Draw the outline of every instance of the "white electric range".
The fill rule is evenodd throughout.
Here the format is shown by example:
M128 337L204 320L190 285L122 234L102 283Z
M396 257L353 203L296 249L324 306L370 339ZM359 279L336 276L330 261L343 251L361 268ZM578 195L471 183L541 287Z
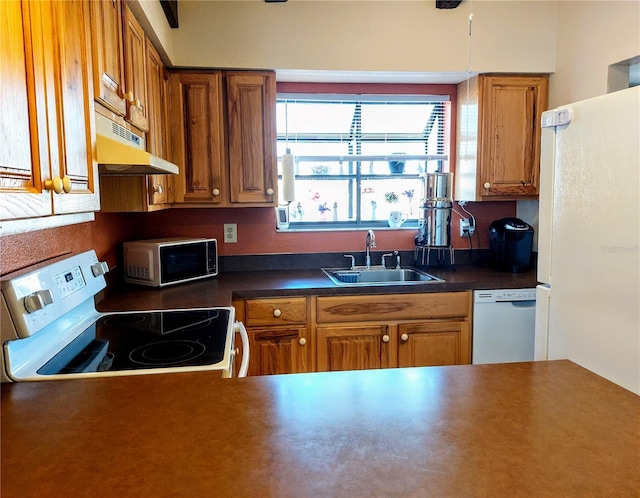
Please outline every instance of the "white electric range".
M243 348L239 376L246 376L249 358L248 336L242 323L235 321L235 309L230 307L180 309L102 313L96 310L94 296L107 286L104 275L109 270L107 264L99 261L96 252L92 250L9 276L1 281L2 298L0 311L2 338L2 382L34 381L193 371L219 370L224 378L234 375L234 358L238 352L234 345L235 332L240 332Z

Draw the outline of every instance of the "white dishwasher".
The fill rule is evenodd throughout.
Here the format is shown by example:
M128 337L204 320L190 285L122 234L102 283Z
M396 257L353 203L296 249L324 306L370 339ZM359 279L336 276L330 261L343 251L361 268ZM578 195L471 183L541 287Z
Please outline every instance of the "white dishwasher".
M480 290L474 291L472 363L477 364L534 361L535 318L536 288L530 289L514 289Z

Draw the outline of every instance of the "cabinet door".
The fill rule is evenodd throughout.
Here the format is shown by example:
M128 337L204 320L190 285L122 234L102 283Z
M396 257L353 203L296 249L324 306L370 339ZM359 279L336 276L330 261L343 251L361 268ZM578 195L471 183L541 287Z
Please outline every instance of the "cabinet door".
M124 98L124 66L122 25L122 5L121 0L94 0L89 2L91 11L91 17L93 80L94 96L96 100L110 111L120 116L124 116L126 111L126 102Z
M433 366L446 365L469 364L471 360L470 339L470 328L468 322L455 322L430 322L403 324L399 325L398 338L399 342L398 351L398 367Z
M277 201L276 187L277 183L275 105L275 75L271 73L226 73L226 98L230 200L232 204L236 203L266 205L274 205Z
M306 327L274 327L270 328L248 328L250 351L249 375L265 375L309 372L311 368L311 345L308 340Z
M49 171L45 100L41 85L36 89L33 63L27 62L39 58L39 54L35 54L31 39L31 22L27 3L13 1L0 3L0 95L0 134L4 143L0 148L0 219L5 220L48 215L52 213L51 193L43 189L44 180L49 177Z
M147 38L146 45L147 67L149 131L147 135L147 148L149 152L162 158L167 159L171 157L170 150L169 115L168 100L169 96L168 73L157 51ZM169 175L151 175L147 178L148 186L148 205L155 206L170 202L170 180Z
M189 73L174 73L170 75L172 160L180 167L180 172L175 179L175 203L192 203L223 204L226 187L223 174L224 162L224 146L222 112L221 73L214 72L205 74Z
M148 131L148 111L146 79L145 34L140 25L127 6L124 13L125 19L124 42L125 64L126 97L127 101L127 120L142 131Z
M49 142L52 176L68 180L71 190L53 194L53 210L55 214L94 211L100 208L98 187L97 164L93 156L93 145L95 134L94 124L93 89L90 78L89 63L90 44L89 37L89 6L84 0L75 1L29 2L39 4L31 10L39 9L42 14L43 36L46 58L46 69L49 128ZM48 32L53 34L52 39L47 36Z
M481 78L481 136L480 169L478 181L479 194L484 198L499 196L537 196L539 185L540 125L541 113L547 108L547 77L486 76Z
M337 371L388 368L396 366L396 349L395 328L387 325L363 325L351 327L317 327L317 371Z

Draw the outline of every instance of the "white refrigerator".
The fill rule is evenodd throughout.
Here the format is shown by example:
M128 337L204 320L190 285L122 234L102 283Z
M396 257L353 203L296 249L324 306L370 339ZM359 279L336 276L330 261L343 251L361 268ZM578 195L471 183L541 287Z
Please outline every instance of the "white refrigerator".
M536 295L535 360L568 359L635 393L640 393L640 86L557 108L543 113L539 210L538 255L538 285Z

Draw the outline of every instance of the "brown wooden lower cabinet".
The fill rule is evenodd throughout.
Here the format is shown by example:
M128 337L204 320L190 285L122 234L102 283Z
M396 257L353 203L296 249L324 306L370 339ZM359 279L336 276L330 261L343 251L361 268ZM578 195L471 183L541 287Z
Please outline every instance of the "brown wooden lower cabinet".
M306 327L277 327L273 328L248 328L250 351L250 359L248 375L267 375L293 373L302 373L310 371L311 362L310 357L311 345L306 338Z
M337 371L387 368L395 366L395 341L391 340L390 333L395 332L388 325L348 326L319 327L316 329L317 345L317 371Z
M249 375L259 375L425 366L467 364L471 363L471 291L441 293L377 295L322 296L251 299L234 301L237 319L245 322L249 336L251 351Z
M308 328L307 312L309 304L309 297L277 297L240 300L234 300L233 305L236 310L236 319L244 323L249 337L250 356L248 376L309 372L314 371L315 352Z
M463 321L444 321L438 322L427 321L419 323L398 324L398 367L434 366L464 364L469 364L471 359L470 323Z

